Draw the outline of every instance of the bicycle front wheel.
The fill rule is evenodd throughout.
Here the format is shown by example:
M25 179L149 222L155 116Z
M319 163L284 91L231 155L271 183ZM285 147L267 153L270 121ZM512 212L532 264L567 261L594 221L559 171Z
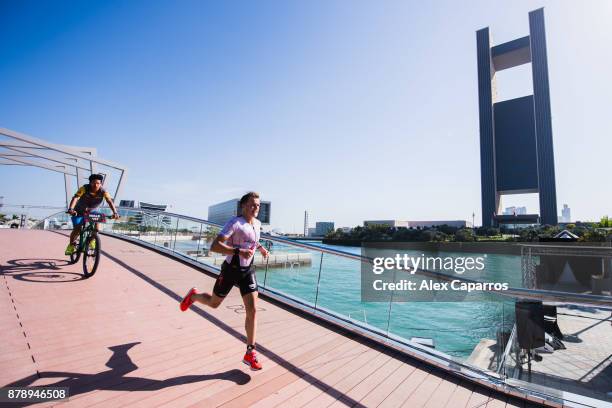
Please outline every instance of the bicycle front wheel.
M78 262L80 258L81 254L80 248L77 248L70 256L70 264L74 264Z
M101 247L100 244L101 240L99 238L97 233L96 235L87 239L85 243L85 248L83 252L83 270L85 278L88 278L95 274L96 270L97 270L100 258L100 251Z

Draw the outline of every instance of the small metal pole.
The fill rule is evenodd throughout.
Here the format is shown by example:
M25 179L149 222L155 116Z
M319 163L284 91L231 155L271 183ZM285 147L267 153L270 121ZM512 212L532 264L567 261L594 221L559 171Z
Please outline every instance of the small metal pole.
M315 301L315 311L317 308L319 291L320 280L321 276L322 264L324 254L325 253L321 252L320 264L318 277L316 290Z
M174 240L172 249L173 253L175 250L177 234L178 234L178 229L179 219L177 216L177 220L176 224Z
M157 218L157 224L155 230L154 241L154 245L156 245L157 237L159 234L159 232L160 216L158 213Z
M267 259L266 257L266 266L264 274L264 285L263 283L264 288L266 288L267 276L269 264L270 254L269 252Z
M202 235L203 225L204 224L200 223L200 231L197 240L196 256L196 260L198 259L199 255L200 242L202 239Z
M390 327L390 322L391 316L393 299L394 291L394 289L391 293L391 297L390 297L388 313L387 327L386 332L387 330L387 337L389 337ZM393 281L395 284L396 280L396 271L397 271L394 267L393 272L394 270L393 277Z

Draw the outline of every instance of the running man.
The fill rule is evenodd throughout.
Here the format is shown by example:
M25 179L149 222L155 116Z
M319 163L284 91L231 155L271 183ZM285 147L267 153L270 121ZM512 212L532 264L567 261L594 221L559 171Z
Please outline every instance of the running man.
M71 201L67 211L72 217L73 229L70 235L69 243L65 251L65 255L72 255L76 250L77 240L84 222L84 214L86 210L91 210L97 208L106 200L113 213L112 218L118 218L117 210L109 193L102 188L104 177L102 174L93 174L89 176L89 184L84 185L76 192ZM96 223L96 231L99 231L100 224ZM92 240L90 245L95 245L95 240Z
M212 243L210 250L226 255L226 260L222 263L221 272L216 281L211 294L207 293L196 293L196 288L191 288L180 304L181 311L186 311L195 301L216 309L223 301L235 284L239 287L246 311L245 326L247 337L247 347L243 362L253 370L260 370L263 366L258 362L255 350L256 322L256 301L258 297L258 288L253 263L255 250L259 250L265 259L268 255L268 251L259 243L261 223L257 218L260 207L259 193L249 192L242 197L240 201L242 215L229 220Z

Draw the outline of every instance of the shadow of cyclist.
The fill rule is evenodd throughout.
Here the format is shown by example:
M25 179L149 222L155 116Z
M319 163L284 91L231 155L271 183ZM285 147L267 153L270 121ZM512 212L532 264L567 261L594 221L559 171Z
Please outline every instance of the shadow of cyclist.
M0 275L10 276L17 280L31 282L51 283L70 282L78 281L85 278L82 274L78 273L62 271L61 268L70 265L69 261L65 259L51 259L43 258L41 259L16 259L7 261L5 265L0 265Z

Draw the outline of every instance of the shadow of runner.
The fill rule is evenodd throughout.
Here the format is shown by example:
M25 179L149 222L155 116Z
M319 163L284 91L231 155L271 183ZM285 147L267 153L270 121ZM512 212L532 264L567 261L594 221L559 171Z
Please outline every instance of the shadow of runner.
M44 387L69 387L69 397L97 390L128 391L154 391L178 385L214 380L222 380L231 381L239 385L243 385L249 382L251 377L238 369L234 369L214 374L186 375L160 380L130 376L126 376L139 368L131 359L127 351L141 342L135 342L109 347L113 353L105 365L111 369L94 374L54 371L44 371L21 379L6 385L3 387L28 387L40 378L64 378L54 383L44 385ZM21 406L32 405L28 403L20 403Z
M321 391L337 399L338 395L342 395L342 401L346 404L354 408L366 408L364 405L337 390L331 386L323 382L302 369L296 366L271 350L258 343L258 351L287 370L293 373ZM105 251L101 251L106 257L140 278L176 301L180 303L182 297L163 285ZM246 341L246 336L212 315L201 309L192 307L191 310L206 319L210 321L218 327L234 337L242 341Z

